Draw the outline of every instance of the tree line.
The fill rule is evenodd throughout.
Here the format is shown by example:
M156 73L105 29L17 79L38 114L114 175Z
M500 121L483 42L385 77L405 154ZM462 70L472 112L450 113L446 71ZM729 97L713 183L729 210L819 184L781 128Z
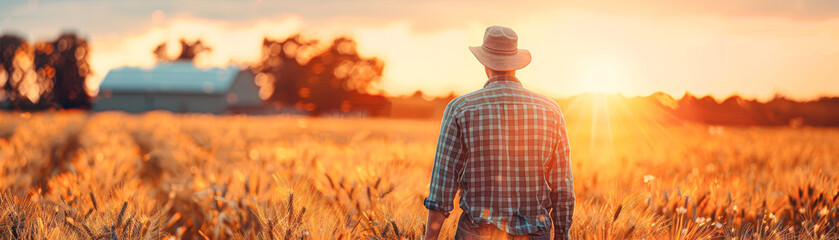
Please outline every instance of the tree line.
M305 114L318 115L333 113L364 112L368 115L388 115L390 103L384 96L369 93L380 81L385 62L377 58L366 58L358 55L356 42L348 37L338 37L326 45L315 39L307 39L298 34L281 40L265 38L262 47L262 56L257 63L243 70L252 72L256 75L255 83L260 89L259 96L270 105L293 109ZM27 111L51 109L90 109L92 102L85 84L91 72L88 61L90 49L86 40L72 33L65 33L53 41L47 41L30 44L24 38L11 34L0 36L0 63L3 67L0 71L0 108L23 110ZM181 52L174 58L166 54L169 46L164 42L153 48L151 52L159 62L181 61L192 62L198 55L213 50L199 39L191 42L180 39Z
M779 95L766 102L761 102L754 100L744 99L739 96L732 96L718 103L710 96L698 98L690 94L686 94L677 102L677 106L667 109L680 119L715 125L753 125L776 126L788 125L794 127L799 127L804 125L813 126L839 126L839 97L823 97L809 101L795 101Z
M385 63L376 57L366 58L358 54L356 41L347 37L339 37L325 43L296 34L280 40L264 38L262 45L262 55L258 62L243 70L255 73L255 83L259 88L259 96L270 105L294 109L306 114L319 115L332 113L361 112L375 116L388 116L390 109L390 101L382 95L372 94L380 82ZM53 40L30 43L20 36L9 34L0 35L0 108L33 111L52 109L90 109L92 104L86 82L91 73L89 62L90 48L86 39L73 33L63 33ZM823 97L812 101L798 102L779 96L767 102L743 99L738 96L732 96L719 103L709 96L700 98L687 94L677 101L662 92L645 98L656 103L678 119L716 125L790 125L839 126L839 97ZM167 45L162 43L151 49L158 61L194 61L197 55L213 50L199 39L191 42L180 40L181 52L175 57L166 56ZM668 104L661 104L663 99L667 99Z

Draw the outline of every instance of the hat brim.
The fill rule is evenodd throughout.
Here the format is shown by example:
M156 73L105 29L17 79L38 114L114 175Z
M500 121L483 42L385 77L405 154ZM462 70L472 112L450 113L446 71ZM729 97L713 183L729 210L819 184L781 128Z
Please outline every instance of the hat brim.
M493 70L502 71L509 71L521 69L528 65L531 61L531 55L529 51L525 49L518 49L517 53L513 55L502 55L489 53L480 46L470 46L469 49L481 64Z

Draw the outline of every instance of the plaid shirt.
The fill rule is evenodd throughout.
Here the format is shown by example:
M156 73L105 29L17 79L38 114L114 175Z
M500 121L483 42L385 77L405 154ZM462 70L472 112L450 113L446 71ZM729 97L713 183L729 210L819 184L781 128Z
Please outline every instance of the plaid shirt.
M568 143L564 118L556 102L539 94L525 89L514 76L496 76L489 79L482 89L454 99L447 105L442 122L431 179L429 197L424 200L424 205L429 209L447 213L452 210L456 191L461 190L459 207L475 221L494 225L513 235L523 235L549 230L553 222L555 238L567 240L575 203Z

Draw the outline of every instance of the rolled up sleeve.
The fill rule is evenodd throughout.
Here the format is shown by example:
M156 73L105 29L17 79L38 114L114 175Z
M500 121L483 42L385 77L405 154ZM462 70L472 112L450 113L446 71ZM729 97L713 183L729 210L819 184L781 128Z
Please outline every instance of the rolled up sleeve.
M555 239L568 239L574 211L575 204L575 200L573 178L570 159L570 145L568 141L564 119L560 111L558 118L557 144L551 160L546 167L550 173L548 179L551 189L551 199L553 204L552 215Z
M424 206L430 210L447 213L453 210L453 204L455 196L459 188L459 177L463 171L465 159L465 148L456 117L454 104L450 102L447 106L443 117L434 160L429 192L429 196L424 201Z

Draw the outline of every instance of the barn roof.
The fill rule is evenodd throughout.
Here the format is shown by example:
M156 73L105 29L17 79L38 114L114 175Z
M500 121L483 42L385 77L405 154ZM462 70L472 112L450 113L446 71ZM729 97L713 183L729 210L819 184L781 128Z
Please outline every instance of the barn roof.
M234 81L239 69L233 66L222 68L198 68L191 63L187 62L172 62L159 64L151 68L129 67L116 68L109 71L103 80L100 86L100 91L105 90L109 90L115 93L120 92L152 92L185 93L220 94L226 92L230 87Z

